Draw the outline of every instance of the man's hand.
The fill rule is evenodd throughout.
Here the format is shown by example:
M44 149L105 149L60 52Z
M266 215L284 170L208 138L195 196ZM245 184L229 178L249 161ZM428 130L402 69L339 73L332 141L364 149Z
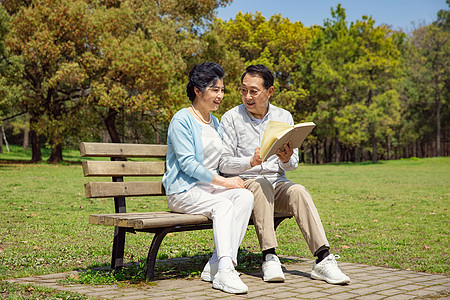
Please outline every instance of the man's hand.
M290 159L293 153L292 143L290 142L288 143L283 145L284 152L279 149L277 149L276 154L280 160L281 162L285 163L289 162Z
M260 155L260 147L257 147L255 150L254 155L251 157L250 162L251 167L253 167L257 165L260 165L262 162Z

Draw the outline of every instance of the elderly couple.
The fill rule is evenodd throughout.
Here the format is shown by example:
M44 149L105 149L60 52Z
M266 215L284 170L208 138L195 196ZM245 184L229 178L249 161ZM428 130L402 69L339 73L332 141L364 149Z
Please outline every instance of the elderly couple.
M169 208L175 212L205 215L212 220L215 249L201 275L202 280L212 282L212 287L233 294L248 293L248 288L242 281L236 269L238 249L244 237L250 216L253 220L263 256L263 280L267 282L281 282L285 280L280 261L275 251L277 244L273 217L274 211L289 212L293 214L311 252L316 258L311 273L311 278L323 280L332 284L347 284L351 281L338 267L334 255L329 252L330 248L318 212L308 191L302 185L293 183L286 178L285 171L295 170L298 165L298 149L293 149L290 143L284 145L284 151L279 150L264 163L259 156L260 143L269 120L281 121L294 125L292 115L287 111L268 103L274 91L274 78L270 70L264 65L250 65L241 77L241 94L242 104L225 113L220 121L209 112L217 110L224 96L224 71L219 64L206 62L195 66L190 72L186 91L191 103L190 107L182 109L175 114L170 123L168 131L167 169L163 179Z

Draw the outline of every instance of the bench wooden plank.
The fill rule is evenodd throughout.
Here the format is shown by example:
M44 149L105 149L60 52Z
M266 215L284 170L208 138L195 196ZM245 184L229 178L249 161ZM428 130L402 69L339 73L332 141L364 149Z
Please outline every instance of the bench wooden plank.
M85 177L102 176L106 176L110 177L115 176L162 176L165 171L165 163L160 161L158 162L146 162L138 161L140 162L120 161L82 161L83 172Z
M111 143L97 143L81 142L80 145L80 153L82 157L149 157L165 157L167 149L167 145L143 144L133 144Z
M89 182L85 184L85 194L86 198L118 197L139 196L156 196L165 195L165 191L161 181L143 181L141 182Z
M90 224L113 226L125 227L137 229L159 228L163 227L180 226L188 225L207 224L212 222L206 216L200 215L184 214L167 211L168 212L157 212L135 213L104 214L91 214L89 220Z
M102 214L94 214L90 215L89 221L91 224L100 225L115 226L133 228L138 230L140 229L159 228L164 227L192 225L205 224L211 223L211 220L202 215L184 214L167 211L165 212L154 212L132 213ZM288 213L275 213L274 218L291 217L292 215Z

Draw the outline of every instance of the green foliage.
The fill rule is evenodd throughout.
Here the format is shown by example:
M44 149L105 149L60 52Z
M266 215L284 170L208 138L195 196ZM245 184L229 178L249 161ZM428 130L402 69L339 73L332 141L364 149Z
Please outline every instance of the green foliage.
M292 76L298 56L305 52L306 46L312 38L311 30L305 27L299 22L293 23L277 14L267 20L258 12L253 15L249 13L244 14L238 13L234 20L225 21L217 20L208 35L220 37L220 52L209 57L225 60L217 54L231 55L233 59L238 56L239 65L233 65L232 70L231 83L227 75L227 85L232 85L231 91L235 92L230 95L234 99L232 103L235 105L240 103L240 96L237 92L244 66L252 64L264 64L272 70L276 78L276 92L271 101L275 104L294 112L295 103L305 97L306 91L298 88L293 80ZM221 114L231 107L227 104L218 113ZM229 63L229 59L224 61L226 67Z
M15 80L0 82L0 91L15 89L24 93L8 93L8 104L30 114L30 131L47 137L47 143L57 152L57 146L68 142L67 137L81 138L87 128L98 127L102 122L106 123L113 139L118 139L114 119L119 112L132 119L145 113L147 122L155 129L170 118L185 103L183 89L186 66L185 60L201 50L196 31L210 21L216 8L227 4L230 0L224 0L144 2L128 1L119 2L79 0L75 1L61 0L56 1L36 0L32 4L14 5L2 2L0 21L0 51L5 40L10 57L0 53L9 63L16 62ZM9 25L9 30L3 30L3 26Z
M345 10L339 5L332 13L333 19L326 20L324 27L317 35L316 39L309 44L307 54L298 61L301 70L297 76L303 81L302 86L310 92L304 101L297 104L297 111L300 116L314 120L322 127L317 133L320 139L337 138L341 147L351 150L366 145L375 139L382 140L393 136L395 128L399 126L401 110L399 92L397 91L400 59L400 53L397 48L395 35L387 28L383 26L374 27L374 19L365 16L348 26L345 17Z
M0 7L0 116L3 121L18 115L14 120L1 123L8 132L31 130L33 149L39 149L39 137L46 139L46 146L53 149L51 157L64 146L73 146L84 140L103 141L107 131L114 142L164 142L168 123L175 112L189 104L185 91L188 70L196 63L215 60L226 70L226 97L215 114L219 117L227 110L241 103L238 90L245 65L265 63L275 75L275 91L270 102L292 112L295 122L314 121L317 126L304 145L305 158L315 163L328 162L373 160L417 156L438 156L449 152L444 137L450 129L446 121L450 116L448 77L450 73L448 61L449 51L448 10L440 10L433 24L420 26L408 34L394 31L388 26L375 26L374 18L365 16L351 23L346 20L346 11L340 4L330 10L331 14L321 26L306 27L300 22L292 22L278 14L267 18L258 13L238 13L234 19L226 21L214 18L215 9L228 4L230 0L183 1L179 0L161 1L36 0L32 1L2 1Z

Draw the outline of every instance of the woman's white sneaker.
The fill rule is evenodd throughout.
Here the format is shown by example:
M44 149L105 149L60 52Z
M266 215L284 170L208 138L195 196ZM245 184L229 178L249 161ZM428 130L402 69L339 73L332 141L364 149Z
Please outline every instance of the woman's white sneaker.
M218 289L228 293L237 294L242 294L248 292L248 287L243 283L238 274L233 268L227 268L220 270L216 273L214 277L212 286L214 289Z
M203 281L212 282L213 282L215 274L217 273L218 269L218 261L216 264L212 264L208 261L203 270L201 274L201 278Z
M314 279L323 280L331 284L345 284L350 282L350 278L341 271L337 265L336 259L341 258L337 255L330 254L319 263L314 262L313 267L311 274L311 278Z
M283 282L285 281L285 277L281 267L281 263L279 259L276 255L270 253L266 255L265 260L262 265L263 275L263 280L267 282Z
M214 264L211 264L210 261L208 261L203 270L201 274L201 279L204 280L202 281L213 282L215 274L217 273L218 269L218 262ZM238 271L234 270L235 273L239 276L241 275Z

